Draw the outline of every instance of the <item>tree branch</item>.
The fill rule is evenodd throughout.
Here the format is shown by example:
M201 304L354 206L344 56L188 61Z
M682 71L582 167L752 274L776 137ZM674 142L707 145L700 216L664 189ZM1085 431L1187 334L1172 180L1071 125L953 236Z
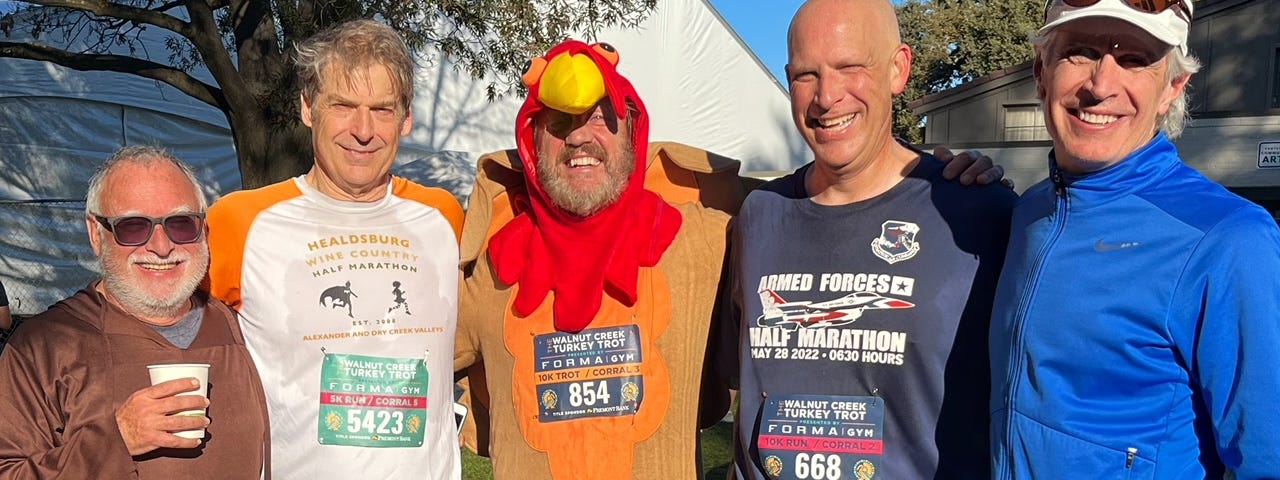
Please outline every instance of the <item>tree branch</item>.
M79 54L42 45L13 42L0 42L0 57L8 57L49 62L79 71L108 71L132 74L163 82L202 102L225 111L228 105L221 89L198 80L181 70L161 64L129 56L94 54Z
M165 12L174 8L180 7L185 5L186 0L174 0L151 10L158 12Z
M249 114L259 109L256 101L247 94L248 88L229 52L225 48L214 17L214 13L205 3L197 1L187 5L187 12L191 19L191 32L187 37L201 55L208 70L229 95L223 98L225 103L221 108L230 114Z
M184 36L189 36L189 25L175 17L156 10L145 9L99 0L27 0L29 3L49 7L57 7L88 12L100 17L113 17L126 20L153 25L169 30Z

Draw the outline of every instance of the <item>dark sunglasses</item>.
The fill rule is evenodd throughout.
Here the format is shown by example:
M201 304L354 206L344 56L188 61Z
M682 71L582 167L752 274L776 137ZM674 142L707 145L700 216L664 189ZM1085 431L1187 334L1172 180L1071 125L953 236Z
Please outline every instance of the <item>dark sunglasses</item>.
M141 246L149 242L157 224L162 225L165 233L171 242L177 244L188 244L198 242L203 234L205 213L181 213L158 218L143 216L127 216L110 218L94 214L95 219L108 231L112 233L117 244L121 246Z
M1193 0L1121 0L1122 3L1139 12L1151 14L1158 14L1174 7L1179 7L1175 13L1180 17L1190 23L1191 19L1191 13L1186 3ZM1048 14L1049 9L1056 1L1060 1L1064 4L1072 7L1079 8L1088 7L1097 4L1100 0L1048 0L1045 5L1046 19Z

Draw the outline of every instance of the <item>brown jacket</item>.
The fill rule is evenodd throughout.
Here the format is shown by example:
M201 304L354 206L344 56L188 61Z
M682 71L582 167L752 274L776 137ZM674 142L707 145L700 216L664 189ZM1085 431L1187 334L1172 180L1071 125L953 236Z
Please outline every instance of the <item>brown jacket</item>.
M194 300L206 308L200 329L192 344L185 350L173 346L155 330L112 305L92 285L23 324L0 356L0 479L38 478L165 479L258 479L270 448L263 389L233 314L220 302L205 300L199 292ZM146 366L159 363L207 363L212 366L209 373L210 421L205 442L198 449L162 449L137 457L131 457L119 432L114 412L130 394L151 384Z
M504 285L495 278L487 253L488 239L512 217L511 193L525 190L524 178L513 151L487 155L478 163L479 173L465 222L462 243L463 281L454 369L466 369L470 374L477 431L467 431L463 438L469 447L491 455L496 479L690 479L702 477L696 456L699 416L717 420L727 409L727 391L721 383L703 381L708 343L726 249L726 229L730 216L736 213L747 191L737 173L738 163L691 147L670 143L651 144L645 185L680 210L683 222L677 237L655 268L641 268L639 298L635 307L626 307L610 297L588 329L635 325L643 338L643 402L634 415L551 422L538 421L538 407L551 401L534 391L532 367L533 336L552 333L549 301L527 318L517 318L509 305L516 287Z

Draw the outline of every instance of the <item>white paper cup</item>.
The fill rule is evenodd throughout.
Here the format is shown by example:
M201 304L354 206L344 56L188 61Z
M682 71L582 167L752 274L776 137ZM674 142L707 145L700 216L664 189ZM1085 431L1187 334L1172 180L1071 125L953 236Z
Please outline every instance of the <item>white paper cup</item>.
M195 395L207 397L208 385L208 371L210 364L166 364L162 365L148 365L152 385L172 380L184 378L196 378L200 384L200 388L196 391L180 394L184 395ZM205 435L205 429L197 429L175 432L174 434L181 437L193 439L202 439ZM205 416L207 412L203 409L178 412L174 415L195 416Z

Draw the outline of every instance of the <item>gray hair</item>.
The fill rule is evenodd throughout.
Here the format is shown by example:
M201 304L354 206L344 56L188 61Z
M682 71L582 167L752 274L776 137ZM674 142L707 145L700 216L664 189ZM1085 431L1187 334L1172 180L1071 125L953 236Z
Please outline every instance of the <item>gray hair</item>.
M1175 139L1181 135L1190 119L1190 114L1188 110L1190 84L1171 103L1166 113L1156 117L1156 126L1158 130L1163 130L1168 138ZM1189 53L1184 53L1178 48L1171 48L1165 58L1169 67L1166 71L1165 83L1170 83L1175 79L1185 75L1193 75L1201 70L1202 64L1195 56ZM1044 54L1056 38L1057 30L1052 30L1044 35L1033 35L1031 39L1036 51L1036 62L1044 61Z
M401 105L407 112L413 101L414 64L408 48L401 36L389 26L367 19L348 22L324 30L296 45L294 58L302 96L310 102L319 93L325 70L331 65L337 68L349 80L362 73L358 69L374 66L382 66L388 69L394 92L398 95Z
M1176 139L1181 135L1190 119L1188 104L1190 84L1174 99L1165 115L1157 117L1157 124L1166 134L1171 139ZM1188 52L1184 54L1180 48L1173 48L1166 58L1169 65L1166 75L1166 83L1170 82L1184 75L1193 75L1201 70L1202 64L1196 57Z
M110 172L118 165L124 163L133 163L146 166L162 163L168 163L178 168L190 181L199 203L199 210L204 211L207 207L207 199L202 188L191 167L174 156L164 148L153 146L140 145L123 147L111 155L98 169L90 180L87 192L85 209L86 215L97 215L101 213L101 200L105 179Z

